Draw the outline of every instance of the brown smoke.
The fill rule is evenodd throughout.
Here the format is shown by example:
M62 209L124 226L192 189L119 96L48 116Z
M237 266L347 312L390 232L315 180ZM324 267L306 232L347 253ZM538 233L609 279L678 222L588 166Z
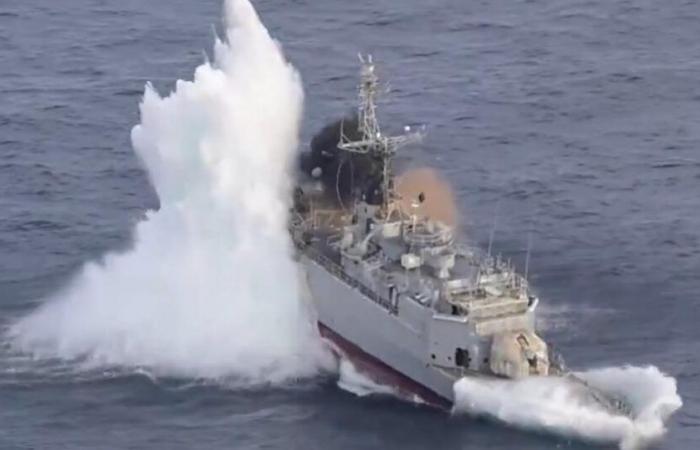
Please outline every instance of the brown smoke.
M444 223L454 227L457 223L458 212L453 192L449 184L433 169L424 167L410 170L395 178L395 189L401 198L400 203L403 210L410 214L415 213ZM424 198L421 203L419 199L421 192Z

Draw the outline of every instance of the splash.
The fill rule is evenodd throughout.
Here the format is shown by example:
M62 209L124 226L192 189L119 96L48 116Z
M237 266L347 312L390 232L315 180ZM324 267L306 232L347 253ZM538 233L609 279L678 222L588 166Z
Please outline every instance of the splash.
M516 381L463 378L455 384L455 411L492 418L519 428L551 433L597 443L615 443L625 450L642 448L660 439L665 432L664 422L683 404L677 392L675 379L662 373L655 367L635 367L628 366L585 371L577 374L592 386L605 392L625 398L632 410L630 417L610 413L584 399L571 384L560 378L530 378Z
M397 390L390 386L378 383L368 376L356 368L350 360L341 357L338 364L338 379L337 383L338 387L359 397L364 397L372 395L387 395L402 398Z
M160 201L160 210L152 212L135 228L133 249L121 254L109 254L99 263L89 263L66 289L13 327L11 333L18 348L40 356L87 360L97 364L146 367L168 375L203 377L231 377L253 383L276 382L316 373L325 355L301 295L299 274L291 256L291 244L286 230L291 164L295 157L304 94L297 71L289 64L247 0L225 1L225 39L216 39L213 60L197 67L192 81L178 81L173 92L163 98L148 84L140 108L141 123L132 129L132 146L147 170Z

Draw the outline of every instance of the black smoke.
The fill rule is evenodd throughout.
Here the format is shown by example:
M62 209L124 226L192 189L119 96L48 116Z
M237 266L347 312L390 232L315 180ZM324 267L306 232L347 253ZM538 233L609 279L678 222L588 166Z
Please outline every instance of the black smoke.
M348 206L353 198L364 199L370 203L377 204L381 202L381 185L383 166L383 161L372 152L362 154L343 150L338 147L342 132L348 140L353 141L361 140L362 136L358 124L357 116L353 115L333 122L325 126L312 138L309 151L302 154L300 158L301 171L307 176L311 177L314 169L321 168L320 180L323 185L327 199L337 204Z

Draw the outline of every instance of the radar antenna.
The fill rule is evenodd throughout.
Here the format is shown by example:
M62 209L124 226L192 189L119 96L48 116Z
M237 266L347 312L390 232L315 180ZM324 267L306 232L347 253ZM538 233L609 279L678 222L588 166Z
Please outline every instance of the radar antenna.
M396 136L384 136L381 131L376 112L376 99L378 95L378 78L375 72L375 68L371 54L364 57L360 53L358 56L361 63L361 80L359 88L358 126L361 138L357 140L351 140L345 135L341 124L340 141L337 147L346 151L363 154L371 154L379 159L382 165L382 180L381 185L384 211L388 211L390 202L395 196L393 189L393 176L392 159L398 149L408 144L420 141L423 137L422 130L414 131L408 126L404 127L405 134Z

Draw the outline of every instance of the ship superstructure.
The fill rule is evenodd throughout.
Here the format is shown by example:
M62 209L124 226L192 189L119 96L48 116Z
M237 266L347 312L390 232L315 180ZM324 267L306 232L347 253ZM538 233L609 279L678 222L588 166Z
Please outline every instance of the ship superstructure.
M421 204L427 200L422 192L409 200L401 197L394 188L393 157L401 146L421 140L421 133L405 129L406 133L398 136L385 135L379 126L375 100L379 88L372 57L361 58L360 103L351 133L340 123L335 165L309 167L296 189L291 232L315 307L320 331L334 346L337 352L347 356L381 382L393 384L406 394L416 395L428 403L443 405L452 404L454 382L464 376L518 378L530 376L566 375L561 365L550 362L548 346L535 332L535 316L538 300L523 277L509 263L463 244L452 227L421 213ZM614 402L572 377L592 399L612 408ZM329 166L336 172L336 185L320 182ZM358 160L369 174L359 178L353 171ZM340 180L343 167L351 174L341 193Z

